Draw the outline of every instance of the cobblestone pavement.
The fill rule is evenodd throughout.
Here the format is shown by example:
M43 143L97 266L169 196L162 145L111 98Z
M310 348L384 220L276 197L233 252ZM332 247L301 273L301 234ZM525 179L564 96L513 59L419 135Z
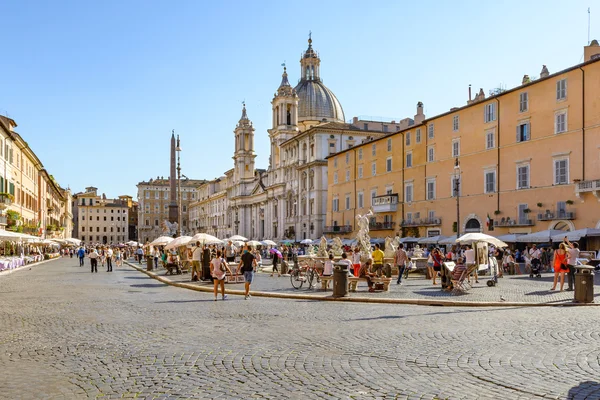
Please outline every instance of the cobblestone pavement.
M145 398L292 399L599 399L600 347L596 308L497 308L475 309L355 303L317 302L231 296L230 300L214 302L211 294L172 288L127 267L91 275L88 268L78 268L76 260L65 259L0 277L0 398L13 399Z
M534 303L547 303L560 304L573 302L574 293L567 291L551 291L554 273L544 271L541 278L529 278L529 275L506 275L493 287L488 287L486 283L490 276L479 276L479 283L474 283L473 288L464 294L457 295L441 290L440 285L433 286L432 281L425 279L424 275L411 273L408 279L403 280L403 285L396 285L397 276L394 276L389 292L368 293L367 282L359 282L356 292L350 294L350 296L374 298L413 299L430 299L475 302L496 302L500 301ZM292 287L289 276L276 276L271 277L269 271L256 274L251 290L320 296L332 296L332 284L327 291L320 290L322 285L318 284L313 288L308 290L308 283L304 284L302 288L297 290ZM168 276L173 281L190 283L191 274L187 274ZM596 302L600 302L600 272L594 276ZM227 288L238 289L243 289L243 284L228 284ZM212 287L212 283L197 282L196 285ZM157 272L160 276L165 274L165 269L159 269ZM565 289L568 287L565 276Z

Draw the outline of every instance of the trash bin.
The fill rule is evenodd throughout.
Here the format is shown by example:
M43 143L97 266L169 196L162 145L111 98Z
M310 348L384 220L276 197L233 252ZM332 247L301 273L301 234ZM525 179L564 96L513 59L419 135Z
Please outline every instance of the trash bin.
M348 296L348 266L345 264L341 264L337 263L334 265L333 278L333 297L344 297Z
M594 302L594 267L581 265L577 265L576 268L575 278L575 282L574 301L580 303L590 303Z
M383 269L383 273L386 278L391 278L392 276L392 267L390 263L385 263Z
M147 271L152 271L153 269L154 260L152 256L146 256L147 267Z

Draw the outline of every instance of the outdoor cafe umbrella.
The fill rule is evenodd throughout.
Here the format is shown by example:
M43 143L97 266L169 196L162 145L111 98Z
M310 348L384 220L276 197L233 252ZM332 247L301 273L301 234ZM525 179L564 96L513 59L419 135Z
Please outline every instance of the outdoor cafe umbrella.
M461 244L469 244L480 241L486 242L493 245L498 248L507 247L506 243L493 236L481 233L467 233L458 238L456 241Z
M240 235L235 235L227 239L228 240L233 241L231 242L240 241L244 242L248 241L248 239Z
M418 243L421 244L436 244L441 240L445 239L445 236L432 236L434 237L430 237L419 239Z
M249 246L253 246L254 247L261 246L264 244L259 241L253 240L252 240L245 243Z
M192 239L192 237L183 235L175 239L165 246L165 250L168 250L187 245Z
M154 246L162 246L167 244L174 240L173 238L165 236L160 236L162 237L159 237L150 243L149 245Z
M278 244L271 240L265 240L261 242L265 245L271 246L275 246Z
M309 245L313 244L313 241L310 239L305 239L300 242L300 243L305 245Z
M517 242L517 239L518 237L524 235L522 234L505 234L507 235L502 235L497 237L497 239L501 240L504 242L509 243L513 243Z
M280 251L276 249L273 248L268 251L272 254L277 254L279 258L282 258L282 255Z
M199 233L195 235L191 238L192 243L193 242L197 242L197 241L201 242L205 244L218 244L222 243L222 241L216 237L212 235L205 233Z
M456 235L456 234L449 237L447 237L438 241L438 244L443 245L448 245L453 244L455 243L457 238Z
M563 238L567 233L567 232L559 230L545 230L539 232L523 235L517 238L517 242L522 243L542 243L551 241L553 236L562 235Z
M585 237L596 237L600 236L600 229L586 228L585 229L581 229L573 231L565 232L561 231L561 233L556 235L552 236L552 241L556 242L560 242L564 239L565 235L569 241L578 241Z

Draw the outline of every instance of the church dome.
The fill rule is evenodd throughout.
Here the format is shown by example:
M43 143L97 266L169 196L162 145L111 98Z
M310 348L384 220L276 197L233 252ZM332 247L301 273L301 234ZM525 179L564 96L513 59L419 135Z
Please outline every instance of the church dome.
M319 80L310 80L302 79L300 83L294 88L299 98L298 105L298 121L313 120L320 121L325 118L329 121L338 121L345 122L344 113L342 107L336 96Z
M308 47L300 61L302 74L300 82L294 89L298 97L298 121L321 121L321 120L345 122L344 113L341 104L331 90L326 87L322 82L320 78L320 59L318 55L312 47L312 38L308 39Z

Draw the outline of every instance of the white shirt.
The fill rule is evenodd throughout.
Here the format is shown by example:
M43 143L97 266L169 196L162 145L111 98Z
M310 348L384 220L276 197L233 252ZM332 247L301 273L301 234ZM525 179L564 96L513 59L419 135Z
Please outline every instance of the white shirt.
M324 268L323 273L324 276L328 276L333 274L333 261L331 260L326 260L324 264Z
M354 264L360 264L360 253L353 253L352 258L353 265Z
M113 250L109 248L107 251L107 255L108 257L112 257L113 255Z
M192 259L194 261L201 261L201 258L202 250L198 245L194 250L193 252Z

